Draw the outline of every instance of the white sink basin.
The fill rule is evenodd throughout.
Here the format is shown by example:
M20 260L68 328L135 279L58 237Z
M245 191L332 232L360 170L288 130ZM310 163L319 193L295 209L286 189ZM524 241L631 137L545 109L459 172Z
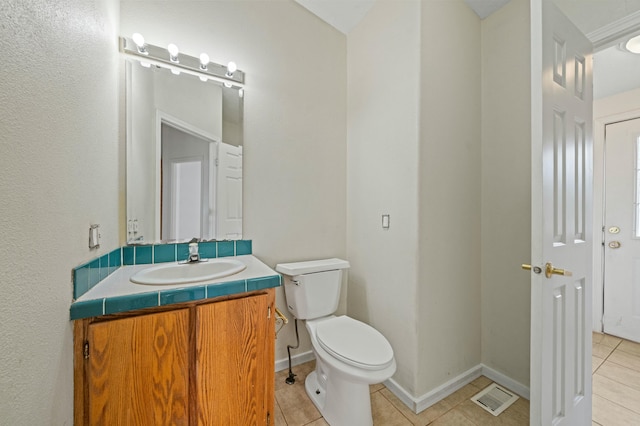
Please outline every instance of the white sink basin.
M232 275L243 271L247 266L243 263L234 259L219 259L221 258L193 263L175 263L163 264L140 271L133 275L130 279L133 283L152 285L168 285L206 281Z

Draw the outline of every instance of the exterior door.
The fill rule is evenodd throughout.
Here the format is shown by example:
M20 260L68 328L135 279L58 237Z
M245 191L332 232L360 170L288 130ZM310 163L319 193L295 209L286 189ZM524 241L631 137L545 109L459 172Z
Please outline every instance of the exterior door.
M640 179L640 119L636 119L606 125L605 154L605 184L604 241L604 332L610 334L640 342Z
M549 0L531 0L532 96L532 213L531 334L531 392L530 425L591 425L591 351L592 231L592 106L591 43Z

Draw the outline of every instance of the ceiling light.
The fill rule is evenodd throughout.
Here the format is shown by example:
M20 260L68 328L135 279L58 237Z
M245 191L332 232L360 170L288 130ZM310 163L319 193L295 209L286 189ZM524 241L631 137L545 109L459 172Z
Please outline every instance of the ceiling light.
M632 38L627 42L625 46L627 50L633 53L640 54L640 35Z

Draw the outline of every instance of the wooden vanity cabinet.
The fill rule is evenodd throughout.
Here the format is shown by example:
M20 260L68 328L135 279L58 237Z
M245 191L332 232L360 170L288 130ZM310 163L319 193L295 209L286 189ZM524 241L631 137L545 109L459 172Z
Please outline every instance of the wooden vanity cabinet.
M271 425L274 401L274 305L275 293L273 288L241 297L209 300L154 309L150 314L144 311L78 320L75 324L74 349L75 389L75 425Z

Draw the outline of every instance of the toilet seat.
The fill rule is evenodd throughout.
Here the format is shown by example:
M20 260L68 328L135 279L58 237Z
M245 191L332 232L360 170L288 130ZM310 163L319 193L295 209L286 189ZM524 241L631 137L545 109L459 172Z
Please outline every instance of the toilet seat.
M393 349L384 336L371 326L346 316L338 316L318 323L316 329L316 338L322 348L334 357L350 365L368 370L378 370L388 367L393 361Z

